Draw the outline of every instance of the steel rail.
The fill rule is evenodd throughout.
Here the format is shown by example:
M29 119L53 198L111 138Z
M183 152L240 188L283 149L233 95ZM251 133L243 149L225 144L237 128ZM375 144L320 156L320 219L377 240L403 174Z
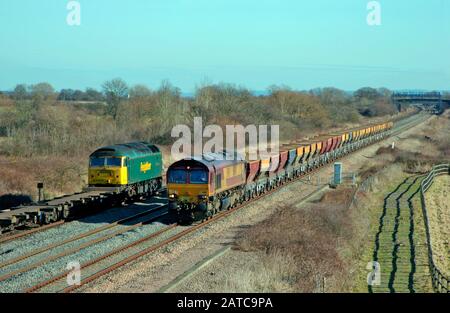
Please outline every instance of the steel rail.
M83 264L81 264L80 269L84 269L97 263L107 258L139 244L154 238L178 226L177 224L172 224L158 231L140 239L127 245L125 245L97 258ZM66 271L45 281L39 283L25 290L26 293L31 293L43 288L57 281L66 277L71 271Z
M28 253L6 261L0 264L0 269L7 266L18 262L24 260L28 258L66 244L72 242L76 241L100 232L106 230L110 229L118 225L149 214L155 213L163 209L168 205L162 205L157 208L149 210L124 218L118 220L114 222L94 229L89 231L56 243L45 246L32 251Z
M67 221L63 220L61 220L50 224L38 227L28 230L22 231L16 234L7 236L6 237L0 238L0 243L8 242L37 232L53 228L57 226L59 226L65 223Z

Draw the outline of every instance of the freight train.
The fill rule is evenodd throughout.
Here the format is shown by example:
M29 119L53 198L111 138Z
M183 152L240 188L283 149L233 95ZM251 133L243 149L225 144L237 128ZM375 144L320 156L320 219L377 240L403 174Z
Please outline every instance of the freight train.
M177 218L179 223L187 224L197 221L207 219L220 211L229 209L264 193L354 151L386 137L389 131L393 126L393 122L387 122L353 129L342 132L319 136L303 141L282 146L278 154L252 161L247 161L235 153L223 152L206 154L199 157L186 158L172 164L167 170L167 185L169 201L169 212Z
M247 201L366 145L386 137L393 126L393 121L349 130L344 132L318 136L305 141L297 142L282 146L278 154L252 161L248 161L234 153L230 156L227 152L204 155L199 158L187 158L171 164L167 172L167 185L169 201L169 212L174 215L180 223L189 223L208 218L220 211L225 210ZM70 219L90 213L94 210L113 206L131 200L153 195L161 190L163 181L163 165L162 154L158 147L146 142L134 142L103 147L93 152L89 157L88 186L83 192L58 198L48 201L18 207L13 210L0 213L0 233L20 227L32 224L42 225L64 219Z

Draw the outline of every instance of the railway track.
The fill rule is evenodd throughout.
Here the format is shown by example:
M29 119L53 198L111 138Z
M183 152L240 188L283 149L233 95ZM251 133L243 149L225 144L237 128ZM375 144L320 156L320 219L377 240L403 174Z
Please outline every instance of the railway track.
M221 212L207 220L190 227L182 227L175 224L171 224L145 236L116 248L109 252L92 259L79 265L84 277L81 281L79 285L67 286L66 278L70 271L65 271L49 278L25 289L26 292L71 292L123 266L172 243L193 233L197 230L215 221L222 219L236 211L241 209L261 199L274 193L284 186L295 182L322 169L326 164L293 180L286 182L279 187L227 211ZM388 136L392 137L399 133L403 132L419 123L424 121L427 117L419 115L417 118L408 119L408 121L398 125ZM94 246L100 242L117 236L138 227L142 226L142 222L133 225L127 230L123 230L109 234L103 240L95 239L98 241L73 248L70 252L78 251L89 246ZM43 250L47 251L54 247L48 247L40 249L7 262L9 266L37 254L42 253L38 250ZM6 273L0 278L0 282L9 279L23 272ZM33 265L33 268L45 264L48 260L42 260ZM80 234L78 237L82 238L90 235ZM346 158L353 153L341 157L342 160ZM60 254L52 257L57 258L61 257ZM61 243L54 246L60 246L66 243ZM108 224L105 229L112 228ZM385 140L390 137L386 137L380 140Z
M76 220L80 218L118 206L126 202L135 201L136 199L127 198L119 192L115 191L103 191L99 189L86 191L59 197L43 202L25 205L9 210L0 211L0 243L5 242L38 232L42 229L47 229L59 226L66 221ZM150 197L162 194L167 190L163 187Z
M63 220L55 222L54 223L31 229L19 232L11 235L5 236L0 238L0 243L4 243L29 235L33 234L37 232L47 230L61 225L65 223L65 222L66 221Z
M6 260L0 264L0 292L5 291L18 291L23 288L15 288L14 285L21 285L21 282L36 279L41 279L39 272L53 271L59 267L57 263L66 264L65 259L77 259L81 253L88 253L92 255L97 254L96 250L107 244L109 240L116 240L128 242L127 238L123 239L122 237L146 226L153 222L163 220L167 215L167 205L164 205L130 216L76 235L63 240L58 240L48 245L43 246L28 252ZM136 236L131 236L131 241L134 241L134 237L143 236L139 232ZM146 230L142 230L142 234L146 234ZM103 250L109 251L106 246ZM153 229L147 231L153 233Z
M61 220L57 220L59 221L52 222L49 224L41 226L37 226L30 228L32 229L20 230L14 229L8 233L2 234L0 232L0 243L4 243L12 241L38 232L43 231L57 227L71 221ZM164 194L166 191L165 187L159 191L158 190L158 194ZM101 211L97 209L97 210L93 211L96 212ZM156 196L151 196L150 199L155 197Z
M144 220L127 226L114 232L98 237L72 249L63 252L55 256L45 259L46 262L66 255L105 240L134 229L141 226L145 223L153 221L167 214L167 210L163 210L167 208L167 204L157 209L151 209L119 220L78 235L34 250L30 252L4 262L0 264L0 269L51 250L94 235L103 232L110 230L116 227L140 218L143 216ZM36 267L44 263L41 262L35 263L25 268L11 272L6 275L0 275L0 282L25 271ZM153 215L159 212L163 212L162 214L154 216L146 217L149 215Z

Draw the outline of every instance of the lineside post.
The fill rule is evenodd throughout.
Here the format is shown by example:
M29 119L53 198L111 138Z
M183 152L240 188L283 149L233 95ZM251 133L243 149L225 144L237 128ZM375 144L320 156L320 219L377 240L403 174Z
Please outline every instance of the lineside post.
M334 165L334 185L337 186L341 184L342 184L342 163L340 162L336 162Z
M43 190L44 184L42 182L38 182L40 183L37 183L38 193L38 202L41 202L43 199Z

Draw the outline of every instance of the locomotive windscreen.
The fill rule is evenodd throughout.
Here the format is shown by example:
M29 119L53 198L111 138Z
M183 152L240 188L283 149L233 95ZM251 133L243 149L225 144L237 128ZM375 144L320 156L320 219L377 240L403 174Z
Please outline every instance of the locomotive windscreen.
M208 184L208 172L202 169L171 169L168 174L168 183L177 184Z
M120 167L122 164L122 162L121 158L108 158L96 157L92 157L90 160L90 166L93 167L100 167L107 166Z
M173 169L168 172L168 183L179 184L183 184L187 183L187 174L186 170L182 169Z
M207 184L208 182L208 172L205 171L201 169L193 169L189 171L189 180L190 184Z

